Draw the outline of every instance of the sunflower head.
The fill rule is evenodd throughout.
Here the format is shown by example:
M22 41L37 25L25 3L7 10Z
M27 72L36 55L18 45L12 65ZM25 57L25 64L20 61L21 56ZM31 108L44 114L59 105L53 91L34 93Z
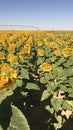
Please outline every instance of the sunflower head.
M38 52L37 52L39 56L44 56L44 50L40 49L38 49Z
M40 69L41 69L45 72L50 72L52 70L52 66L49 64L45 62L44 63L40 65Z
M65 57L69 56L72 52L73 54L73 49L71 48L64 48L62 51L62 53L64 56Z
M13 87L16 80L18 74L16 70L13 69L15 68L12 68L9 64L5 63L2 63L0 66L0 89L6 88Z

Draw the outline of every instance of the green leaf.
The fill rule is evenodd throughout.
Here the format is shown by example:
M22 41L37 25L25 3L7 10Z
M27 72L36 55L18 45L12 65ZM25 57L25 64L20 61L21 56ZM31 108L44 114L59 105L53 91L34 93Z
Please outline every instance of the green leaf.
M52 56L54 57L50 58L51 62L55 62L57 58L56 56Z
M56 129L58 129L62 127L62 118L63 117L59 116L56 115L55 117L58 123L54 123L55 130Z
M70 87L65 89L68 90L66 92L68 93L68 97L73 98L73 88Z
M47 99L51 94L52 93L50 93L46 90L44 90L42 94L41 101L43 101Z
M53 91L56 92L54 91L58 86L57 84L56 86L52 80L49 84L48 82L46 86L47 87L47 91L51 93L53 93Z
M51 57L52 55L52 50L46 46L43 47L45 48L43 48L45 52L45 56L47 57Z
M65 67L71 67L69 66L73 65L73 61L69 60L67 62L63 64Z
M69 97L73 98L73 90L72 88L70 94L69 92Z
M47 110L52 114L54 113L54 109L53 108L52 109L49 105L44 108Z
M11 89L7 90L1 90L0 93L0 103L5 99L7 98L5 97L12 95L13 94L13 90Z
M58 85L60 86L60 90L65 91L63 92L68 92L68 88L64 85L62 84Z
M14 85L21 87L22 87L22 80L16 80L16 84Z
M67 77L72 76L73 78L73 68L68 68L63 70L63 74Z
M36 85L38 84L32 83L27 83L26 88L30 90L40 90L38 86Z
M62 117L61 116L57 116L55 117L57 121L61 124L62 122Z
M28 93L28 92L23 91L21 92L22 96L25 96L26 97Z
M54 78L58 77L56 78L64 76L62 67L58 67L55 65L53 65L53 78Z
M64 100L62 106L63 109L66 110L72 110L72 108L67 101Z
M46 81L45 77L41 77L40 79L40 83L44 84L47 83L47 79Z
M58 112L60 109L62 104L62 100L57 98L52 98L51 101L51 103L55 111Z
M29 79L29 74L27 69L22 68L20 72L21 72L20 76L24 79Z
M37 61L37 65L39 65L43 63L44 61L44 57L38 57Z
M58 66L64 63L66 60L64 57L62 57L58 60L57 64Z
M26 119L26 118L22 113L16 106L12 105L11 108L12 106L12 113L11 120L9 126L7 130L30 130L30 128Z
M48 81L52 79L52 73L50 71L49 73L45 73L44 75L46 80Z
M3 130L2 126L0 124L0 130Z
M47 57L45 60L46 63L50 63L50 58Z
M72 88L73 86L73 77L71 77L70 79L69 77L69 82Z
M22 65L24 62L24 58L20 58L19 61Z
M57 130L62 127L62 124L58 123L54 123L54 126L55 130Z

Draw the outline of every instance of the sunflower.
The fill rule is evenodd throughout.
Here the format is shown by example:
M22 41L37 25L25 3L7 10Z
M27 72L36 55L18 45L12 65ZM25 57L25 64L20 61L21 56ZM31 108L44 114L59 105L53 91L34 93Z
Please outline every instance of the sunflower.
M41 41L37 41L38 46L42 46L43 44Z
M60 56L60 54L59 50L55 50L54 52L56 56Z
M39 56L44 56L44 50L40 49L39 48L37 52Z
M50 72L52 70L52 66L49 64L45 62L44 63L40 65L40 69L41 69L45 72Z
M15 62L13 63L18 64L18 61L16 56L12 54L9 54L7 58L9 62Z
M46 41L45 43L48 47L53 49L57 48L57 43L55 42L50 42Z
M23 49L18 53L18 56L21 58L27 58L30 54L30 45L26 44L28 45L25 45Z
M62 54L66 57L70 55L72 52L73 54L73 49L71 48L65 48L62 50Z
M2 63L0 66L0 89L6 88L6 89L10 87L13 87L17 77L17 73L18 74L16 70L13 69L15 68L12 68L9 64L5 63Z
M31 35L27 41L27 44L30 45L32 44L32 38Z
M9 53L14 53L16 45L14 44L9 44L9 48L8 46L7 50Z
M0 52L0 59L4 59L4 53L2 52Z

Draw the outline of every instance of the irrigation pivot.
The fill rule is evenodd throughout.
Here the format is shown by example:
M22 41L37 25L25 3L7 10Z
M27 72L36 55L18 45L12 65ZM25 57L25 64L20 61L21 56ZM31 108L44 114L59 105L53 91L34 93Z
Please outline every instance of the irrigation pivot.
M18 25L0 25L0 30L39 30L39 27L34 26L30 26Z

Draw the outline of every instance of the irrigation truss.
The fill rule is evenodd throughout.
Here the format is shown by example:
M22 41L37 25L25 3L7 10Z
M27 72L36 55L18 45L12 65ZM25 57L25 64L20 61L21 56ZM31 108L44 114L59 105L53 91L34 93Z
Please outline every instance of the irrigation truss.
M18 25L0 25L0 30L39 30L39 27L31 26Z

